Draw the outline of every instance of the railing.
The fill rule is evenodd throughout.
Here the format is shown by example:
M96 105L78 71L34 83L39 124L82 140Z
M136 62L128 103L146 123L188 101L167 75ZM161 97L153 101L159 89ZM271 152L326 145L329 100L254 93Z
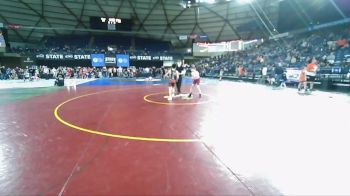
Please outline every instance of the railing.
M350 90L350 80L347 76L347 74L317 74L316 77L315 84L315 88L323 90L331 90L343 92L349 92ZM261 81L262 77L260 74L243 76L239 76L235 74L227 75L229 74L224 74L222 78L224 79L236 81L255 82L253 83ZM219 74L206 74L202 77L215 78L220 78ZM288 86L295 86L298 84L295 82L288 82L289 81L286 82Z

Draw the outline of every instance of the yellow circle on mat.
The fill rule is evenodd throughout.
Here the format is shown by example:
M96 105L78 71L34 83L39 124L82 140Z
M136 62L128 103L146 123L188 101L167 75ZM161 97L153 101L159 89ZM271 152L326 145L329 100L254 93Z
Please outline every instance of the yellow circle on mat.
M154 101L149 98L155 95L166 94L167 94L166 92L162 92L160 93L156 93L145 95L144 98L145 101L150 103L162 105L177 105L175 106L184 105L197 105L206 103L210 102L210 100L197 102L185 103L166 102ZM203 94L201 95L207 96L209 95Z
M134 140L144 141L157 142L183 142L181 143L188 142L201 142L201 140L199 139L185 139L165 138L158 138L144 137L132 136L116 134L108 133L100 131L82 127L75 125L62 118L59 114L60 107L61 108L66 104L75 100L77 100L86 97L105 93L117 91L128 90L126 89L120 89L116 90L110 90L87 94L75 97L67 100L59 104L54 110L54 115L57 120L63 124L69 127L77 130L94 134L110 137L123 139Z

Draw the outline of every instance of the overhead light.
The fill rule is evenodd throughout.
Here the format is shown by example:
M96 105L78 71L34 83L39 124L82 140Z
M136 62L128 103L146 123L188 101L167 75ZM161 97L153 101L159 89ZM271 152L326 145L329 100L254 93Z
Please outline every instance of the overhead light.
M186 5L185 6L185 8L192 8L190 7L195 6L196 2L195 0L182 0L182 4Z
M217 1L213 0L198 0L198 2L203 3L213 4Z
M186 2L185 4L182 0L179 4L182 8L186 8Z
M252 3L253 0L238 0L239 3L242 4Z

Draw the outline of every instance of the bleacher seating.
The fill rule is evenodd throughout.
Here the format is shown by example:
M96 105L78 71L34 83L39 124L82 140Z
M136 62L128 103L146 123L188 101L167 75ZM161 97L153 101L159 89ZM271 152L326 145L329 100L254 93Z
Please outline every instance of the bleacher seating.
M280 65L286 68L300 68L306 65L309 59L316 58L319 63L319 73L334 73L343 74L347 73L350 62L350 49L348 44L341 46L337 45L337 41L344 38L348 39L347 43L350 42L349 28L343 28L339 29L330 29L323 31L297 35L279 40L269 40L257 47L252 48L245 51L233 52L203 60L198 61L197 65L202 67L205 74L213 76L218 76L220 69L224 69L224 75L228 76L235 75L239 75L238 68L242 65L248 72L247 77L255 76L260 74L262 66L262 64L258 62L257 57L263 54L264 58L264 65L268 67L268 71L270 74L275 66ZM334 62L326 59L333 53L335 57Z

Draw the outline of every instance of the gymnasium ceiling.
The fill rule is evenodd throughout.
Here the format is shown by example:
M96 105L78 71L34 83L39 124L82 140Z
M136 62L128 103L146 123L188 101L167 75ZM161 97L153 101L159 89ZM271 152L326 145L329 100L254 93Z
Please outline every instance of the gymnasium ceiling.
M16 30L16 26L8 31L9 41L20 42L24 42L39 43L44 36L49 36L93 33L90 29L89 16L96 16L100 17L104 16L133 19L134 24L131 32L124 33L135 36L153 38L170 41L175 45L184 45L187 41L180 41L177 36L195 34L208 36L210 42L239 39L247 39L256 36L261 33L257 28L258 27L267 33L267 29L272 30L278 19L278 2L281 0L252 0L248 3L249 0L222 0L218 3L213 4L205 3L185 9L180 0L0 0L0 22L7 24L15 24L21 26ZM98 32L101 33L113 33L111 32Z

